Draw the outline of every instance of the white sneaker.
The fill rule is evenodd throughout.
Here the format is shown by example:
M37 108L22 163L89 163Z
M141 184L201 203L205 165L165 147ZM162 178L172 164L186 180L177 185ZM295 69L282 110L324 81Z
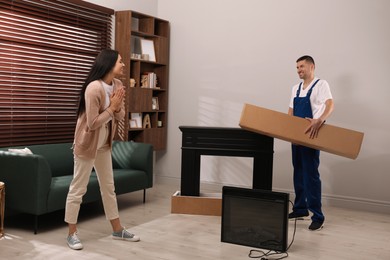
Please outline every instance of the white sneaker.
M67 237L67 243L70 248L75 250L79 250L83 249L83 246L80 240L77 235L77 232L76 232Z
M122 229L124 230L117 232L113 232L112 234L112 238L118 240L124 240L134 242L140 241L140 237L133 234L128 231L124 228Z

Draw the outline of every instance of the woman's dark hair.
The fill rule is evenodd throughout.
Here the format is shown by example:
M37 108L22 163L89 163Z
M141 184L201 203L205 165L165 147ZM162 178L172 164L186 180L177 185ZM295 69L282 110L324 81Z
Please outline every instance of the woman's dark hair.
M93 81L101 79L111 71L114 67L117 61L119 55L118 51L109 49L105 49L100 52L97 57L83 85L81 90L78 111L78 116L85 112L85 92L88 85Z

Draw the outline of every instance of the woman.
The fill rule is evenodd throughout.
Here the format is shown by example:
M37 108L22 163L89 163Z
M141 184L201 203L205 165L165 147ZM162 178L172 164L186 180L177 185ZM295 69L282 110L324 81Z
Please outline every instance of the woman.
M83 245L77 235L77 229L76 225L81 202L83 196L86 192L89 179L92 169L95 169L98 179L106 218L110 221L113 230L112 238L130 241L140 241L139 237L132 234L122 227L119 217L113 177L111 150L112 150L112 142L116 128L117 122L123 118L125 113L122 107L125 92L121 81L114 77L123 74L123 70L124 64L118 52L114 50L103 50L97 57L81 90L81 97L78 110L78 118L75 133L73 150L74 154L74 175L69 190L66 203L65 216L65 222L68 223L69 231L67 242L70 248L77 250L82 249Z

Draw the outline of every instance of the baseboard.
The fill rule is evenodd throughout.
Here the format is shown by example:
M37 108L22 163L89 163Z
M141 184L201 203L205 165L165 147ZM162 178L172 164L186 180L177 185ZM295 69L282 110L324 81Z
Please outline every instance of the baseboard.
M337 195L323 194L322 199L323 205L326 206L338 207L343 208L355 210L373 212L377 213L390 214L390 202L360 198L345 196ZM228 184L215 183L209 182L201 182L201 191L212 192L221 192L223 186ZM180 186L180 178L164 176L155 176L156 183L176 185ZM293 190L275 188L272 190L282 192L289 193L291 200L295 199Z
M381 201L377 200L371 200L363 198L360 198L345 196L338 195L322 194L322 204L325 206L329 206L342 208L363 211L372 212L377 213L390 214L390 202ZM295 195L293 190L281 189L275 189L275 191L285 192L290 194L290 199L293 200Z
M180 187L181 181L181 179L176 177L164 176L158 175L154 175L154 183L157 184L163 184L174 185L178 185L178 187Z
M373 200L366 199L360 198L356 198L344 196L339 196L327 195L323 197L323 201L327 200L328 204L327 205L357 210L373 212L378 213L390 214L390 204L389 202Z

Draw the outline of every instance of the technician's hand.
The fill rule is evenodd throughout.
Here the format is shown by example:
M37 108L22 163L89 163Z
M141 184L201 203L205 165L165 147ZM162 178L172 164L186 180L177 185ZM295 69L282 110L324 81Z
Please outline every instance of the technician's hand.
M125 91L124 88L119 88L114 91L110 97L110 107L113 111L118 112L119 112L122 106L122 103L125 95Z
M306 118L310 123L310 125L306 128L305 133L305 134L309 133L310 140L311 139L317 138L318 134L319 131L324 122L323 120L319 119Z

